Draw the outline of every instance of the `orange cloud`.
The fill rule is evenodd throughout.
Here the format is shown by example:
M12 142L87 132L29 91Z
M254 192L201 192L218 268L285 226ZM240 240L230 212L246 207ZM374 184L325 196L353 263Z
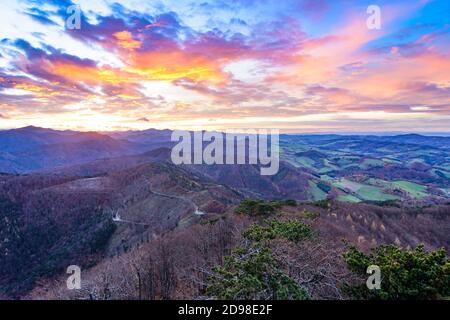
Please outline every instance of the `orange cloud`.
M382 63L378 64L376 68L368 70L363 75L353 78L348 81L344 81L340 84L354 91L378 99L385 98L393 98L409 88L411 83L418 82L430 83L445 87L450 85L450 58L430 53L426 53L420 55L409 57L398 56L394 59L387 59ZM411 92L411 98L417 99L420 92ZM402 98L408 98L407 96Z
M53 74L64 78L72 82L82 82L92 84L101 84L120 85L120 84L133 82L139 80L134 75L112 68L90 67L74 64L61 62L57 62L52 64L49 71Z
M41 87L36 85L24 83L19 83L14 85L14 88L19 89L25 90L33 92L39 93L45 90Z
M131 33L127 31L123 31L115 33L113 35L117 40L117 44L121 47L127 49L137 49L141 47L141 42L133 39L133 37Z
M17 89L24 90L30 92L36 97L40 97L40 98L44 97L55 96L60 96L64 95L64 93L56 90L53 90L49 88L29 83L28 83L22 82L24 83L18 83L14 84L14 88Z
M185 78L194 81L206 81L218 83L224 82L228 77L221 69L221 65L214 62L199 54L191 54L180 51L172 51L168 52L154 51L156 52L136 53L131 54L131 59L128 61L129 67L125 68L127 72L138 75L148 80L164 80L171 81Z

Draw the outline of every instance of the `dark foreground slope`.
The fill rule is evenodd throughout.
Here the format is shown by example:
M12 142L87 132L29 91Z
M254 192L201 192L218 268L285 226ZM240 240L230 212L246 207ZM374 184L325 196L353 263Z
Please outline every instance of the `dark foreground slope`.
M69 265L74 263L84 267L91 266L106 256L120 254L131 249L141 242L147 241L196 220L205 208L213 212L223 212L227 206L237 203L243 197L238 192L191 174L178 167L165 163L144 164L130 169L92 178L64 177L49 175L12 176L6 175L0 176L0 235L1 239L0 286L2 292L14 295L20 294L31 288L36 280L44 276L51 276L62 271Z
M43 282L25 297L33 299L210 299L212 277L217 267L223 264L226 258L238 252L239 259L247 259L247 254L258 254L258 246L249 245L249 238L256 239L264 234L260 226L265 226L267 220L294 226L293 222L311 227L312 233L294 241L295 229L285 229L287 239L275 238L267 244L272 256L278 261L277 267L305 290L308 296L315 299L338 299L351 298L345 288L346 284L358 283L361 279L347 268L343 255L351 244L365 251L383 244L392 244L409 251L420 243L424 243L427 251L443 246L449 249L448 229L450 208L442 207L416 212L397 208L389 209L369 205L332 203L327 208L316 205L302 204L295 207L284 207L276 213L260 217L251 217L236 214L231 210L220 215L208 213L195 222L140 244L132 250L113 256L107 257L94 267L83 271L83 289L76 291L68 291L65 286L66 275L62 273ZM256 261L249 261L243 268L253 273ZM243 288L252 296L254 288L250 282ZM237 296L249 297L244 291ZM251 251L243 253L244 247ZM225 268L224 272L235 270Z

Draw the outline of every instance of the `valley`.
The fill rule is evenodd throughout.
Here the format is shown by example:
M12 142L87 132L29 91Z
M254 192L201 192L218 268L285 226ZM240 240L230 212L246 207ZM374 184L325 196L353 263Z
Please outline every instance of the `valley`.
M101 293L101 285L113 286L122 274L117 268L129 268L128 262L147 272L149 260L155 273L153 298L202 298L205 293L205 276L231 252L232 248L243 241L243 231L254 223L263 223L261 219L236 215L235 210L246 199L263 199L267 201L290 199L296 206L276 205L277 220L300 221L314 228L316 236L311 243L301 245L310 255L316 247L335 248L335 255L325 250L321 253L328 264L337 259L337 270L330 267L324 271L317 264L317 272L344 272L349 277L339 257L346 250L342 240L364 250L391 243L409 251L422 243L427 250L450 247L449 182L448 173L449 159L447 137L424 139L416 136L392 137L342 136L280 136L281 159L279 172L273 176L261 176L258 165L174 165L170 159L170 134L166 132L103 134L65 133L27 127L25 137L16 136L15 149L11 148L11 132L0 132L0 143L3 147L0 181L0 294L12 298L108 298L138 298L141 294L128 287L124 293L120 288ZM89 286L75 296L63 289L65 267L71 264L79 265L85 272ZM318 299L342 298L345 293L333 288L339 280L334 277L333 284L318 283L307 290ZM95 152L79 153L76 148L100 144L109 141ZM72 142L81 136L88 139L81 145ZM101 282L104 276L110 277L107 283ZM29 139L31 132L40 139ZM14 159L21 156L20 166ZM296 252L291 258L299 259ZM126 273L134 274L133 268Z

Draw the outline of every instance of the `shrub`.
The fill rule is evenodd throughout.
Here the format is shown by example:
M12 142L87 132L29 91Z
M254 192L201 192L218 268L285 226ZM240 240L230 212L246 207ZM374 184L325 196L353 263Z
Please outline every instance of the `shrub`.
M280 206L280 207L285 206L289 206L296 207L297 205L297 201L292 199L288 199L286 200L272 201L272 203L274 203Z
M239 214L243 214L251 216L256 216L269 215L275 213L279 209L280 209L284 206L297 206L297 202L291 199L285 200L270 201L266 201L258 199L247 199L242 201L239 206L235 209L235 213Z
M354 297L360 299L373 299L394 300L419 299L421 300L450 298L450 261L447 257L444 249L429 252L425 252L423 246L418 246L415 250L409 251L404 251L396 246L391 245L387 246L381 246L375 249L368 255L352 247L343 255L350 271L354 272L362 277L367 277L366 270L368 266L373 265L379 266L381 270L381 290L368 290L365 284L354 286L348 286L347 288Z
M275 238L276 236L273 230L273 229L259 225L255 224L250 227L243 232L243 236L249 240L258 242L266 240L271 240Z
M319 207L325 209L326 209L330 208L331 204L330 204L329 200L319 200L321 201L317 201L313 203L314 206Z
M304 300L308 299L308 293L280 269L278 261L273 256L269 248L252 248L248 249L240 248L231 256L225 258L224 266L213 268L213 274L209 279L209 284L207 288L207 294L221 300Z
M401 202L397 200L387 200L383 201L366 201L366 203L375 205L383 207L395 207L400 208L401 206Z
M255 200L249 199L245 199L247 200L242 201L239 206L235 209L235 213L239 214L243 214L251 216L256 216L267 215L272 214L276 212L276 208L277 207L272 204L259 199Z
M320 214L318 213L307 211L306 210L303 214L306 219L314 220L320 217Z
M297 221L282 221L273 220L269 221L266 221L266 226L256 225L256 224L244 231L243 236L250 240L258 242L262 241L276 239L274 238L278 237L284 238L290 241L297 242L304 239L312 236L312 228L308 225L301 223Z
M289 221L285 222L274 220L270 222L270 227L273 229L276 236L282 237L290 241L296 242L310 237L312 236L312 229L309 225L296 221Z

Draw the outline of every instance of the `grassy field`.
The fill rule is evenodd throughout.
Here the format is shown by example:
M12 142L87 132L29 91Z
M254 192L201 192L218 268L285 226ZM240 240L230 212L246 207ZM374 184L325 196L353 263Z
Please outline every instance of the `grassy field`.
M428 194L426 191L426 187L418 184L406 181L394 181L392 184L397 187L409 193L412 197L420 199L428 196Z
M384 201L400 199L396 196L384 193L380 187L369 185L359 183L355 182L345 179L341 179L339 182L335 183L336 186L344 190L350 190L354 195L356 197L363 200L370 201Z
M346 157L341 157L337 159L335 159L335 161L341 168L345 168L351 166L357 165L357 162L360 161L360 157L354 156L344 156Z
M366 182L367 184L384 188L392 188L392 183L388 181L383 180L374 178L369 178Z
M320 178L321 180L326 182L333 183L333 178L329 176L325 175L321 175Z
M365 159L360 165L362 168L367 169L375 167L382 167L384 166L384 162L382 160L374 159Z
M311 159L307 157L298 157L297 156L296 161L304 167L309 168L315 169L314 168L314 166L315 162Z
M340 181L336 183L336 186L340 187L340 188L345 190L347 189L353 192L356 192L365 185L345 179L341 179Z
M282 142L282 157L297 168L303 168L320 176L321 181L340 189L338 199L342 201L355 202L367 201L380 202L392 200L406 200L413 199L426 201L428 197L436 196L440 197L444 195L427 190L426 186L434 179L434 186L443 190L447 187L446 179L450 179L450 158L438 150L430 150L407 146L398 147L393 144L383 144L375 143L375 148L371 149L357 141L345 143L333 139L329 140L320 138L314 139L307 137L303 140ZM314 200L324 199L328 191L318 186L318 181L313 180L309 185L308 192ZM389 174L382 178L377 173L381 171L372 169L386 167L387 172L394 169L394 165L412 169L404 177L402 172L395 177ZM431 176L422 182L419 176L415 182L409 181L417 164L430 168L425 172ZM302 152L312 152L302 154Z
M399 197L392 195L384 193L379 188L372 186L365 185L357 191L357 195L361 198L368 201L382 201L395 200L399 199Z
M334 170L339 170L339 168L333 165L329 160L325 159L324 162L324 166L318 170L318 173L321 174L325 174L329 172L336 171Z
M337 198L338 201L347 202L358 203L363 201L361 200L356 197L352 195L339 195Z
M318 201L323 200L327 198L327 193L320 189L314 181L309 181L309 191L312 196L314 201Z
M433 171L435 175L438 175L438 172L444 176L445 177L449 179L450 179L450 172L445 170L438 170L434 169Z

